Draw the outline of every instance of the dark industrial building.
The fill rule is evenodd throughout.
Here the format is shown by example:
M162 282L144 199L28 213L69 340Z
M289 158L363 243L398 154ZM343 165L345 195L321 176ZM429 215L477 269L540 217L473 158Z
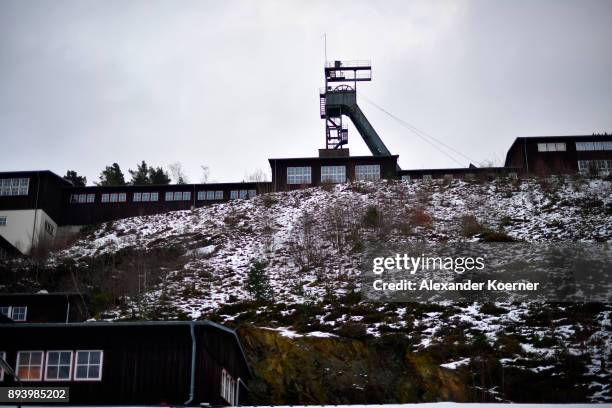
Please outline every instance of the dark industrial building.
M319 91L319 117L325 121L325 149L320 149L318 157L288 158L269 159L272 177L271 182L128 186L104 187L76 187L50 171L0 172L0 258L22 254L30 254L33 249L57 239L58 233L69 233L83 226L129 217L147 215L177 210L187 210L209 204L236 199L248 199L260 194L337 183L386 179L491 179L497 177L546 176L544 175L579 173L587 175L608 175L612 169L612 134L516 138L508 151L504 167L474 167L439 169L399 169L397 156L390 152L357 103L357 84L372 80L370 61L331 61L324 65L325 87ZM373 156L350 156L348 148L348 129L346 118L351 121Z
M249 392L246 383L252 376L238 337L234 331L213 322L201 321L197 322L97 322L59 324L47 323L38 324L28 323L22 324L0 323L0 355L16 373L23 386L40 386L69 387L70 405L177 405L198 406L205 403L215 406L236 406L248 403ZM11 375L0 370L0 386L14 386L18 383Z
M81 322L85 320L89 317L86 299L80 293L57 292L53 293L0 293L0 314L15 323L50 323L48 322L60 323Z

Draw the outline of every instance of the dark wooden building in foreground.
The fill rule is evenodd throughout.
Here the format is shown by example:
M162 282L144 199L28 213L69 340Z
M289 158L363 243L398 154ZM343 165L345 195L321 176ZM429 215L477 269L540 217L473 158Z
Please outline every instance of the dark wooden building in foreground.
M69 386L70 404L91 405L158 405L162 404L195 406L206 403L215 406L242 405L248 402L248 389L246 385L251 375L242 347L235 332L221 325L207 321L195 322L97 322L58 324L49 323L33 324L0 323L0 353L21 379L23 386ZM15 386L15 380L7 373L0 373L0 386Z

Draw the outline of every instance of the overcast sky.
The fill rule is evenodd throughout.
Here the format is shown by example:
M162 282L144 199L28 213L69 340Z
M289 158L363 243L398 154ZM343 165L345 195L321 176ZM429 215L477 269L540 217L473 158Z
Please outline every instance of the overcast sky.
M371 59L374 80L359 86L358 92L398 117L475 160L501 163L514 137L533 135L587 134L612 131L612 1L380 1L44 1L0 0L0 170L48 169L63 175L69 168L85 175L91 185L105 166L117 161L125 172L143 159L155 166L181 162L191 182L200 182L200 164L209 166L214 181L239 181L258 168L269 170L267 158L315 156L324 143L324 122L319 118L318 90L323 84L323 32L327 33L328 59ZM358 100L364 112L392 153L400 155L400 165L407 169L425 167L456 167L460 165L366 101ZM352 154L370 154L357 132L350 128L349 145ZM450 151L463 167L470 161Z

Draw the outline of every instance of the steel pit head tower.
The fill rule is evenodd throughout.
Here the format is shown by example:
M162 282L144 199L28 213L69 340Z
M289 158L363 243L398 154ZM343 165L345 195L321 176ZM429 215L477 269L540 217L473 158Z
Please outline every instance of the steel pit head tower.
M371 61L327 61L324 68L325 80L325 88L320 90L320 117L325 120L326 128L326 150L340 149L348 143L348 129L347 124L343 122L343 116L349 117L364 140L373 156L390 156L391 154L365 116L357 104L356 97L357 82L366 81L371 81Z

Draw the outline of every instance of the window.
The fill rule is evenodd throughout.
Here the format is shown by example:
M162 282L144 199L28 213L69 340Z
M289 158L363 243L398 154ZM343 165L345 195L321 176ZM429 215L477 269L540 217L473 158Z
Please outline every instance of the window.
M44 352L42 351L19 351L17 355L16 373L22 381L40 381L42 378L42 371Z
M226 369L223 369L221 375L221 396L232 406L236 405L235 397L236 393L236 382L233 378L227 371Z
M309 184L312 182L311 177L311 167L287 167L287 184Z
M102 194L101 197L101 201L102 203L106 203L109 202L109 194Z
M12 313L11 317L13 321L24 321L26 320L27 312L27 306L14 306L16 307L12 307Z
M538 143L538 151L541 152L549 152L562 151L566 151L566 144L564 143Z
M118 201L121 202L126 202L126 193L119 193L118 196Z
M257 194L256 190L248 190L248 197L251 198L255 197Z
M401 178L402 181L411 181L411 176L409 175L402 175Z
M601 142L576 142L576 151L593 151L608 150L612 150L612 141L605 141Z
M605 175L609 174L612 169L612 160L578 160L578 169L580 173L587 173L592 170L597 172L600 174Z
M6 226L7 224L7 216L0 216L0 226Z
M239 198L242 199L246 199L248 196L248 191L246 190L240 190L239 194Z
M44 380L57 381L65 380L69 381L71 378L73 354L72 351L48 351L46 357L46 363Z
M230 191L230 199L238 199L239 195L239 191L235 190L231 190L233 191Z
M433 180L433 178L431 174L426 174L422 176L422 180L425 181L429 181Z
M508 177L513 180L517 180L518 178L518 174L515 172L510 172L509 174L508 172Z
M10 179L0 179L0 196L11 196L28 195L29 187L29 178L14 178Z
M359 181L375 181L380 179L380 165L355 165L355 179Z
M150 201L158 201L159 197L159 193L157 192L153 192L151 193L150 194ZM149 193L145 193L143 194L147 194Z
M102 376L102 368L103 352L100 350L82 351L80 350L76 352L76 361L74 373L74 381L82 380L80 381L93 380L101 380Z
M70 197L70 203L91 203L95 202L95 194L72 194Z
M142 193L138 192L137 193L133 193L133 202L138 202L142 201Z
M199 191L198 194L197 199L200 200L219 200L223 199L223 191Z
M168 201L177 201L190 200L191 198L191 192L166 192L165 195L165 200Z
M118 194L116 193L111 193L110 196L110 202L118 202Z
M4 315L5 316L10 318L11 314L11 310L10 306L1 306L0 309L0 314Z
M4 377L4 371L0 365L0 381L3 381ZM2 351L0 351L0 359L6 360L6 352Z
M321 183L342 183L346 182L346 166L321 166Z

